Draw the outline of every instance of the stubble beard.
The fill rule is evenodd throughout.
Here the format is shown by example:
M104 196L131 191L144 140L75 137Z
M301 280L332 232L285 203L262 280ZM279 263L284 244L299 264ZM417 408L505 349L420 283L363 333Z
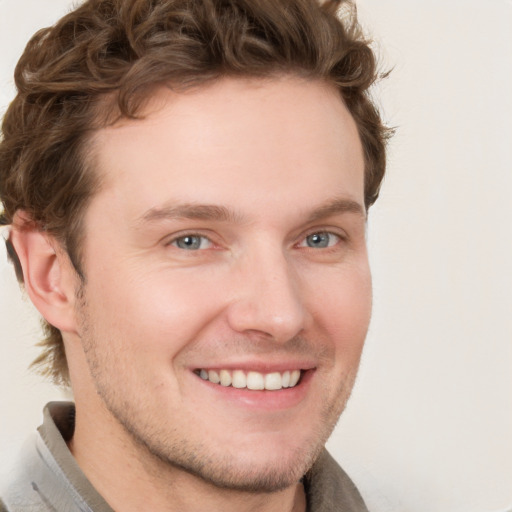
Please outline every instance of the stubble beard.
M224 455L200 442L192 441L177 429L171 426L164 429L158 428L162 422L161 418L153 417L151 413L141 402L125 398L117 390L110 373L114 360L98 349L100 341L94 336L94 328L88 317L85 296L82 289L80 296L79 318L81 319L81 340L88 364L90 373L98 394L108 412L127 434L137 456L147 473L159 478L163 475L183 471L217 488L250 493L272 493L283 490L298 483L311 467L323 449L348 401L357 373L357 367L342 379L337 389L330 391L330 400L325 400L316 426L307 441L290 452L285 460L281 459L256 469L250 463L244 463L233 459L233 454L228 452Z

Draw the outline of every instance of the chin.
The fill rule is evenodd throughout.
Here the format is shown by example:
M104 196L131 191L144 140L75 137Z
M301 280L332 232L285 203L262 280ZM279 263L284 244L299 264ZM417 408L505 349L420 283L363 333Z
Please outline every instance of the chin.
M260 454L257 461L253 460L242 454L236 459L231 458L223 460L218 460L215 464L201 462L196 460L193 464L180 464L179 468L218 488L222 488L240 492L259 493L271 493L280 491L297 484L304 475L310 468L320 452L321 448L313 454L305 455L303 452L277 458L273 455L262 462ZM167 463L176 464L172 460Z

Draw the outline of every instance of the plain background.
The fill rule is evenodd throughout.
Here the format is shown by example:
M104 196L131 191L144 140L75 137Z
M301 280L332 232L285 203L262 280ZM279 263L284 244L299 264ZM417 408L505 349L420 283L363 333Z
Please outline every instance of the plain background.
M512 510L512 208L512 0L431 0L427 2L408 0L359 0L359 17L372 32L383 64L394 71L376 92L388 123L399 128L390 148L388 173L379 202L370 210L369 241L374 281L374 312L359 378L352 398L328 446L357 482L372 512L503 512ZM0 253L0 450L3 470L13 461L24 438L40 423L43 403L64 395L26 369L38 351L33 346L39 335L37 315L21 295L5 256ZM55 21L70 5L69 0L0 0L0 108L2 112L13 95L12 76L14 65L32 32Z

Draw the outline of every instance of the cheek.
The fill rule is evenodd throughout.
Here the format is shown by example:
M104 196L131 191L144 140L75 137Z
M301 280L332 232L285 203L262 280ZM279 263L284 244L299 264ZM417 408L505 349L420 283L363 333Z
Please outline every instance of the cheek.
M111 343L120 342L125 349L129 344L132 349L149 354L150 352L161 353L166 350L171 353L177 351L197 335L205 325L215 317L220 307L219 293L222 287L212 280L191 276L189 272L162 272L150 274L139 269L128 272L117 271L114 278L106 276L89 280L87 287L87 305L91 318L94 318L97 335L109 338Z
M347 358L347 362L352 359L359 359L366 336L370 320L372 307L372 294L371 277L368 265L364 263L327 276L323 280L323 286L319 286L322 282L316 281L316 292L314 300L317 323L323 327L325 334L329 337L337 352Z

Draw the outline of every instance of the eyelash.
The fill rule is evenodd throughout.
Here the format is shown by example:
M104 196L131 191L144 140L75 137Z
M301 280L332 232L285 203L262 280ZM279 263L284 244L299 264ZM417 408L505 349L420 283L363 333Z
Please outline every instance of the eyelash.
M211 245L215 244L208 236L198 233L186 233L175 237L165 245L170 245L174 246L179 249L192 251L195 250L201 250L201 246L195 249L180 247L178 245L179 241L189 238L196 238L200 239L200 243L205 240Z
M303 237L299 244L298 243L299 247L305 247L311 249L331 249L338 245L342 240L343 242L343 237L339 234L331 231L325 230L316 230ZM328 245L324 247L314 247L307 244L309 239L315 236L319 236L321 241L322 237L329 236L328 242L327 240ZM335 238L333 245L331 242L333 237Z
M328 250L332 250L342 242L347 240L347 235L327 229L316 229L304 235L300 242L296 244L296 246L314 250L321 249ZM202 241L207 241L210 246L215 244L210 237L200 233L184 233L176 236L165 244L168 246L173 246L184 251L188 251L193 252L207 249L212 247L202 248L201 249ZM334 237L337 239L331 246L329 239L327 247L315 247L307 245L308 238L315 236L315 235L322 236L328 235L330 238ZM195 248L187 247L181 247L178 245L179 241L183 240L188 238L196 238L200 239L200 246Z

